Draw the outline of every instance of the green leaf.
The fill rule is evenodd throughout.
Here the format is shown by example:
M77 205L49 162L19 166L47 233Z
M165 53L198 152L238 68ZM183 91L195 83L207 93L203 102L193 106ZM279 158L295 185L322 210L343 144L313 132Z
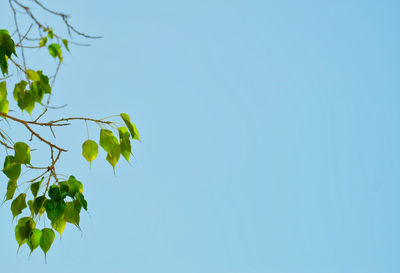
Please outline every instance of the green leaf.
M73 224L79 227L80 217L81 205L79 201L80 200L74 200L71 202L66 202L66 207L65 211L64 216L65 221Z
M110 130L102 129L100 131L100 142L99 140L100 145L107 153L106 161L107 160L115 169L115 166L119 159L121 151L120 145L117 138L116 138Z
M42 37L39 42L39 47L44 47L46 45L47 41L47 37Z
M63 217L63 214L65 210L65 202L57 203L52 200L46 200L44 204L44 208L45 207L48 219L52 222L56 222L59 219Z
M112 131L105 129L101 129L100 132L100 138L99 143L102 148L108 153L109 152L113 149L114 146L119 146L119 144L117 138L113 135Z
M10 179L7 185L7 190L4 202L9 200L13 199L13 197L17 188L17 181L13 179Z
M7 94L6 83L7 82L4 81L0 82L0 112L8 114L9 105L9 101L7 99Z
M2 46L5 50L6 55L10 58L13 53L16 57L15 47L15 44L8 32L8 31L3 29L1 30L0 31L0 46Z
M28 200L27 205L28 203L28 207L31 213L32 218L34 215L33 204L33 200Z
M86 140L82 145L82 154L85 159L89 162L93 161L97 156L98 154L98 145L95 141L91 140Z
M82 193L83 191L83 184L79 181L73 176L70 176L68 180L66 182L69 188L69 195L70 197L74 197L77 193Z
M36 197L40 188L42 182L44 178L43 176L42 179L38 182L32 183L30 187L32 193L34 197Z
M22 80L22 81L16 84L14 90L13 94L14 98L17 102L18 105L21 110L25 110L29 113L31 113L34 108L35 104L35 99L33 95L25 89L28 83L26 81Z
M43 206L45 202L48 199L43 195L34 199L33 204L33 210L35 214L35 215L44 213L45 208Z
M19 220L17 225L15 228L15 236L19 246L18 248L22 245L28 241L31 234L36 225L34 221L31 217L24 217L20 219Z
M62 41L64 45L64 46L67 50L69 52L70 51L68 45L68 40L64 39Z
M48 37L51 39L53 39L54 36L53 31L52 29L48 29L46 30L48 33Z
M57 58L58 57L61 62L63 58L62 57L62 51L59 45L54 43L48 46L48 48L50 55L54 57L55 58Z
M9 106L9 101L7 100L2 100L4 101L0 101L0 112L7 114L8 114Z
M46 255L52 244L55 238L55 234L53 230L49 228L43 228L42 231L42 235L40 241L40 246L46 257Z
M60 218L56 221L55 222L51 222L51 226L60 234L60 238L61 237L64 230L66 226L66 222L62 216L61 218Z
M40 76L37 72L30 69L26 70L26 72L28 79L32 80L33 81L40 81Z
M133 123L131 123L129 115L125 113L121 113L120 115L129 130L130 134L131 134L132 138L137 140L140 141L139 137L139 133L136 127Z
M76 198L79 202L82 207L87 211L87 201L85 199L83 194L79 193L77 195L76 193Z
M21 164L18 164L14 162L14 156L8 155L10 156L6 156L3 167L3 173L9 178L15 180L17 180L20 175L21 171Z
M28 239L27 243L31 251L31 254L40 244L42 235L42 231L38 229L34 228L36 229L33 229L29 237L29 241Z
M26 194L25 193L21 193L18 197L13 200L11 204L11 210L14 218L18 215L22 213L23 210L27 207L25 199L26 198Z
M0 67L3 75L9 74L8 73L8 57L5 50L1 45L0 47Z
M56 185L51 185L49 189L48 194L52 201L58 202L62 200L61 192L60 187Z
M14 161L15 163L26 164L30 164L30 158L31 160L30 152L30 148L26 143L22 142L16 142L14 145L14 152L15 150Z
M129 162L129 159L131 154L131 150L130 135L127 128L123 127L118 128L120 143L121 153L125 159Z
M112 166L115 171L115 167L120 157L121 151L120 145L115 145L111 150L111 151L107 153L107 155L106 159Z

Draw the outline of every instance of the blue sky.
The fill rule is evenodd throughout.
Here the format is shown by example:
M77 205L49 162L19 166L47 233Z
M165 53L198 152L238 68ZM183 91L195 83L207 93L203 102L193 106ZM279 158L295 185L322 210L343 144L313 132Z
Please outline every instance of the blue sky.
M105 160L98 158L90 169L80 154L81 143L86 139L85 127L77 122L72 128L59 131L56 141L69 149L62 162L62 171L76 175L84 184L90 212L82 216L81 225L83 233L70 226L49 252L47 266L39 250L29 258L26 248L17 255L8 205L0 207L0 261L4 272L58 272L225 273L392 273L400 271L399 251L400 239L399 194L400 167L400 72L399 5L396 1L206 1L87 1L60 1L49 6L72 14L72 22L84 31L105 36L88 47L72 47L55 87L54 105L68 104L67 108L50 112L49 117L80 115L99 117L128 112L139 129L143 143L134 145L135 162L132 167L121 161L114 174ZM6 3L0 5L0 24L10 26L12 22ZM91 127L90 134L95 139L99 138L97 128ZM5 192L6 182L4 178L1 192Z

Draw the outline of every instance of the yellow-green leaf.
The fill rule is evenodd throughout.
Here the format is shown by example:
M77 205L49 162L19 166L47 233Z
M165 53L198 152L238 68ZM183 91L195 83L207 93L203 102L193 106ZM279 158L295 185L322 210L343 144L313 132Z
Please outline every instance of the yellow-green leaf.
M40 241L40 247L43 251L46 257L48 251L50 248L55 238L55 234L53 230L49 228L43 228L42 231L42 235Z
M86 140L82 145L82 154L85 159L89 162L93 161L97 156L98 154L98 145L95 141L91 140Z
M120 115L129 130L130 134L131 134L132 138L137 140L140 141L139 137L139 133L135 125L130 120L130 119L129 115L125 113L121 113Z
M26 198L26 194L24 193L22 193L12 201L11 205L11 209L13 216L14 217L15 217L20 214L21 214L23 210L27 207L25 199Z
M30 164L30 158L31 160L30 153L30 148L26 143L22 142L16 142L14 145L14 152L15 150L14 161L15 163L26 164Z

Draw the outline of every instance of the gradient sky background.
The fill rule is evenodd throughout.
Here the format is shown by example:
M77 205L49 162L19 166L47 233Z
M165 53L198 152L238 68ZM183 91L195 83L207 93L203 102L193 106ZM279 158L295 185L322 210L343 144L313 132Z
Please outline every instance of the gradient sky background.
M0 208L0 271L16 273L34 272L49 273L85 272L198 273L390 273L400 272L400 144L400 22L398 1L259 1L253 0L151 1L70 1L62 0L48 6L73 15L71 22L85 32L104 35L104 39L93 41L91 47L71 47L72 54L68 55L55 87L54 105L68 104L67 108L52 111L48 117L83 115L98 117L128 112L139 129L143 143L134 145L135 161L132 168L123 160L117 167L117 176L103 158L95 160L91 170L80 154L81 144L86 138L85 126L77 122L71 129L58 131L57 143L64 143L70 151L63 159L61 168L83 180L90 214L83 214L81 222L83 233L71 226L67 227L62 240L57 239L49 253L47 266L40 250L28 258L27 246L17 255L9 204ZM13 26L6 0L0 4L0 28ZM98 139L98 128L91 126L91 137ZM7 180L3 175L0 195L4 194Z

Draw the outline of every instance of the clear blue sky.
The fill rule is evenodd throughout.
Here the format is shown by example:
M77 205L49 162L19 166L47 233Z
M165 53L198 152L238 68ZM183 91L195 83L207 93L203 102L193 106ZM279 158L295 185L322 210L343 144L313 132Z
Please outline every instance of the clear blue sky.
M60 131L56 141L67 145L70 151L63 159L62 168L84 182L90 213L82 215L83 234L70 225L60 240L56 239L45 266L42 253L38 250L29 259L27 248L17 254L8 205L0 208L0 259L2 272L55 272L226 273L400 273L400 107L400 18L398 1L259 1L253 0L151 1L62 1L48 6L73 14L71 22L86 32L105 35L88 48L72 47L56 86L54 104L68 103L68 107L50 115L87 115L95 117L128 112L139 128L143 142L134 146L135 161L132 168L124 162L118 165L116 178L104 159L94 161L91 171L80 154L80 146L86 135L84 126L77 124L70 130ZM5 2L0 5L0 24L10 25L11 16ZM6 180L4 176L0 194L5 192ZM97 128L91 127L91 134L97 138Z

